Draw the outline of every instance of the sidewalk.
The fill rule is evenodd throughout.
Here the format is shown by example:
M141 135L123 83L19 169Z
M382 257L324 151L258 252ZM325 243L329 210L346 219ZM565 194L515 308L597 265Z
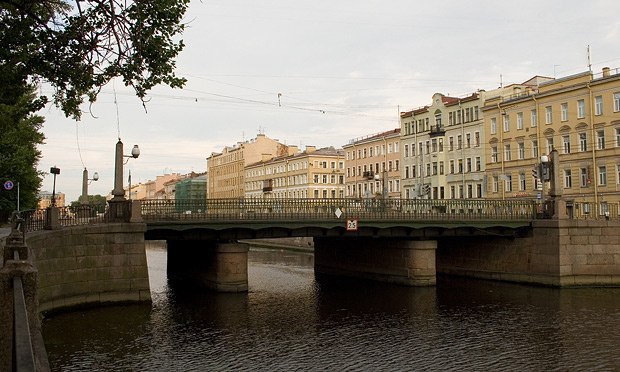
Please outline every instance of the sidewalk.
M0 228L0 238L4 237L9 235L11 231L11 228L7 228L9 227L5 228Z

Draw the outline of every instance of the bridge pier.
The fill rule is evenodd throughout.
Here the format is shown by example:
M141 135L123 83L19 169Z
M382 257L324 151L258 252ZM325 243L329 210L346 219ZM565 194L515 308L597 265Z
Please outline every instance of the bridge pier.
M437 242L433 240L413 240L393 238L383 238L378 239L370 237L336 238L315 237L315 273L339 276L343 276L367 279L410 286L432 286L436 284L436 276L435 257Z
M248 245L243 243L193 240L168 240L168 250L167 271L168 277L174 279L189 280L197 285L221 292L248 292Z

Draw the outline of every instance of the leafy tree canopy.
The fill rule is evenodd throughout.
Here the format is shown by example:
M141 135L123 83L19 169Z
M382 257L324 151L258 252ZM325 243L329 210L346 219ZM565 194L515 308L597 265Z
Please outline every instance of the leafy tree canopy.
M4 83L2 73L9 70L11 78L20 80L25 84L13 86L14 91L3 89L0 93L0 102L19 97L28 84L46 81L54 88L53 101L67 115L79 120L81 115L80 104L86 101L93 103L102 87L115 77L121 77L125 85L133 87L137 96L144 102L147 92L156 85L165 84L174 88L183 86L186 80L174 74L175 58L184 46L183 41L178 38L184 29L182 20L190 0L0 0L0 84ZM43 95L32 102L31 110L45 104L49 98Z
M2 189L0 193L0 222L6 221L11 212L17 208L18 189L16 184L19 183L20 209L33 209L37 207L37 195L41 185L42 173L36 170L41 154L38 145L44 143L45 136L39 131L44 121L42 117L31 113L32 108L37 106L35 102L34 87L21 86L17 88L6 87L9 89L24 91L12 105L0 102L0 186L7 181L12 181L16 187L9 191ZM0 92L5 91L1 87Z

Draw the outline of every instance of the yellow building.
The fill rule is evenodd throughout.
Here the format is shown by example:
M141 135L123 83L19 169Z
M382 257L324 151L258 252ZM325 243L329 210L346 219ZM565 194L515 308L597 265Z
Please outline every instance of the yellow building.
M400 152L400 128L355 139L351 140L348 144L344 146L346 175L345 179L346 185L345 196L359 198L380 197L399 198L401 177L400 166L401 157Z
M560 169L555 169L564 198L574 207L569 213L579 214L592 213L603 214L610 204L619 204L620 194L620 71L605 68L602 73L587 72L556 79L537 77L525 83L530 88L508 95L498 96L487 101L483 109L485 129L489 141L486 147L488 163L487 169L490 179L487 189L490 198L544 198L548 191L548 184L539 184L532 171L543 155L549 155L554 148L558 151Z
M45 209L51 206L52 192L43 191L45 192L40 192L38 196L39 198L38 209ZM59 192L54 194L55 204L58 207L65 207L65 193Z
M245 183L244 177L246 172L244 170L247 165L256 163L260 161L265 161L274 157L287 155L287 146L280 143L276 140L269 138L261 133L254 139L249 141L241 142L231 147L225 147L221 153L214 153L207 158L208 180L208 190L207 194L209 199L226 198L239 198L244 197L245 193L244 187Z
M278 157L248 165L245 169L245 198L344 198L344 151L332 147L317 149L313 146L306 146L306 151L298 152L296 146L289 147L291 155Z

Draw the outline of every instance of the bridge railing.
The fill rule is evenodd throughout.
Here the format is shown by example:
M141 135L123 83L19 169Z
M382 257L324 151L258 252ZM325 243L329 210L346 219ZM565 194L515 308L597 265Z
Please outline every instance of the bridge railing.
M536 218L536 204L530 200L513 200L509 201L493 200L422 200L400 199L355 199L351 198L319 199L241 199L173 200L142 200L142 216L145 221L186 220L206 221L227 220L288 220L315 221L348 218L363 218L371 220L422 220L426 221L433 220L441 221L452 220L531 220Z

